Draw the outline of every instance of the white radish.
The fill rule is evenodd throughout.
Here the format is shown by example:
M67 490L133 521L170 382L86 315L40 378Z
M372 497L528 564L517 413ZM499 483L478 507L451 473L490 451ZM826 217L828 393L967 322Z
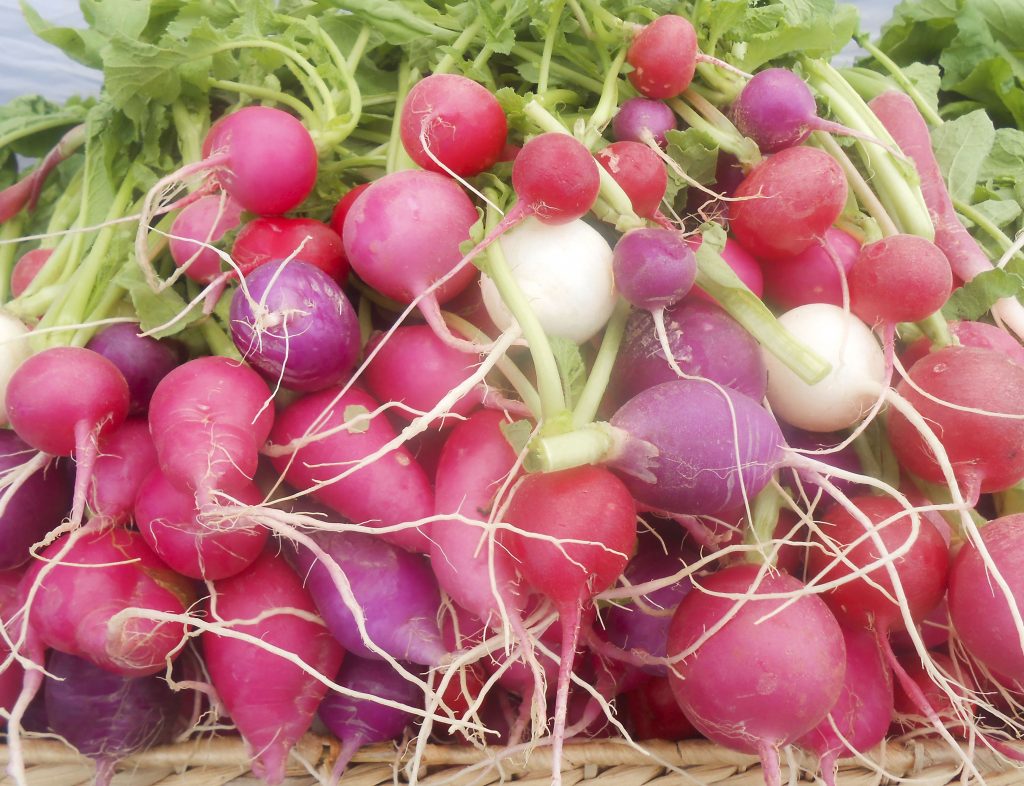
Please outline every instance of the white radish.
M32 354L28 339L29 330L19 319L4 311L0 310L0 426L5 426L9 423L6 408L4 401L9 380L17 368Z

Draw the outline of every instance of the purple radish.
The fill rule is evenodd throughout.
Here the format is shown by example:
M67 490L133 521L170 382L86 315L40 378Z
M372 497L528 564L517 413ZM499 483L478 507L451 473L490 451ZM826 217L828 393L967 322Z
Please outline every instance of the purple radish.
M88 503L94 517L102 520L105 525L124 525L131 519L137 496L146 476L157 467L157 457L147 420L130 418L114 431L108 433L101 439L88 496Z
M846 657L842 629L826 605L814 594L805 594L782 610L781 606L790 600L757 597L774 593L789 595L802 591L803 583L786 574L769 572L760 577L757 565L736 565L708 577L678 605L669 633L669 656L677 659L668 678L677 701L696 728L712 741L740 751L761 756L767 786L779 786L781 779L777 748L796 741L822 721L838 699L843 686ZM741 601L717 593L748 595Z
M45 684L45 704L51 730L73 746L80 753L96 762L95 785L109 785L118 761L125 757L171 741L177 720L181 700L160 676L126 677L105 670L83 659L55 651L48 659L48 670L52 677Z
M620 107L612 122L613 134L617 140L644 143L646 135L650 134L661 148L667 147L666 132L677 128L677 119L671 108L662 101L640 97L627 99Z
M873 635L864 629L842 627L846 652L846 668L843 686L838 699L824 720L797 741L798 745L815 753L819 758L819 770L827 786L835 786L837 759L847 754L867 751L885 739L894 713L894 695L891 669L882 661Z
M129 405L129 391L125 378L112 362L92 350L74 347L53 347L32 356L22 363L11 378L6 391L6 407L11 426L24 441L41 452L62 456L74 456L77 466L70 527L74 529L81 521L97 455L97 442L104 434L118 427L126 418Z
M293 655L325 680L336 674L345 653L342 648L315 618L315 606L299 579L284 559L267 549L253 565L234 577L215 582L206 615L211 624L223 623L227 631L253 637L249 640L222 635L215 626L204 631L201 637L206 664L213 684L249 749L254 774L272 786L283 782L287 759L295 743L310 729L317 709L329 688L297 663L259 645L268 645Z
M415 716L410 712L375 701L373 697L417 708L423 704L423 694L420 688L396 672L389 663L378 660L369 660L348 653L334 681L343 687L368 695L363 698L332 692L322 702L318 711L320 719L331 733L341 741L341 748L332 770L331 783L337 783L354 754L364 745L390 740L400 736Z
M184 274L190 279L205 284L211 283L222 275L222 261L220 255L206 246L215 244L241 223L242 207L235 201L223 195L208 195L191 202L177 216L170 229L169 251L176 265L184 270Z
M337 283L319 268L299 260L267 262L245 276L245 283L234 292L230 310L232 340L246 360L272 381L295 391L313 391L344 382L360 353L360 336L358 319L352 306Z
M64 462L32 460L36 452L11 430L1 429L0 434L0 470L3 474L5 482L0 502L3 507L0 513L0 570L7 570L20 566L29 560L31 546L43 540L50 531L57 527L68 513L72 503L71 483Z
M159 381L182 362L181 352L174 344L139 335L137 325L133 323L122 323L109 326L95 335L86 347L108 358L123 373L129 388L130 402L129 415L143 414L148 410L149 402Z
M842 125L819 117L814 97L804 80L790 70L779 68L769 68L759 72L749 80L732 105L733 118L740 132L755 141L762 152L773 153L799 144L806 140L813 130L852 137L885 145L878 140Z
M823 433L806 431L783 425L783 431L788 445L795 450L802 452L809 457L826 465L848 472L859 474L863 471L860 461L852 444L838 451L831 450L846 439L846 435L841 433ZM834 476L829 476L825 467L818 467L815 472L795 470L805 488L809 485L817 485L821 474L828 476L829 481L843 493L850 494L863 489L855 482ZM822 450L830 450L826 453L815 452Z
M623 438L609 464L621 477L638 503L671 513L689 515L713 515L737 509L763 489L783 459L783 438L775 419L755 401L741 393L703 381L682 379L654 386L633 397L615 413L610 422Z
M431 666L438 666L447 655L438 624L441 601L437 583L425 559L392 545L377 537L357 532L323 532L312 533L312 538L345 574L356 602L363 612L366 634L374 644L393 658ZM382 659L363 641L356 618L345 602L327 566L308 549L300 546L295 550L294 563L333 636L348 650L364 658Z
M682 299L692 289L697 270L694 252L680 233L665 229L631 229L616 242L613 254L613 267L616 289L632 306L659 314Z
M215 512L203 517L197 508L195 494L179 491L156 467L144 480L134 504L134 515L140 534L161 560L178 573L195 579L218 580L238 574L260 557L270 532L256 521L242 517L218 519ZM248 484L231 493L241 504L260 505L264 496L254 484Z
M350 521L385 527L415 522L433 515L434 505L433 492L429 478L405 447L399 447L352 473L351 466L380 450L395 438L395 432L384 417L355 421L366 417L380 406L372 396L354 388L339 397L338 390L332 388L304 396L279 412L271 438L274 466L292 486L309 491L313 497ZM426 553L431 546L423 525L381 534L383 538L402 547ZM352 420L354 427L341 428Z
M794 257L775 260L763 267L767 297L787 310L811 303L824 303L843 307L843 288L841 276L848 276L860 252L861 244L855 237L840 229L831 227L825 230L824 240L817 240L807 249Z
M719 306L701 299L688 298L665 310L664 316L667 339L675 361L686 374L705 377L756 399L763 398L767 385L767 374L763 352L758 343ZM677 379L677 375L667 361L656 331L654 318L649 312L635 312L628 320L620 353L616 361L615 392L620 400L625 400L655 385Z

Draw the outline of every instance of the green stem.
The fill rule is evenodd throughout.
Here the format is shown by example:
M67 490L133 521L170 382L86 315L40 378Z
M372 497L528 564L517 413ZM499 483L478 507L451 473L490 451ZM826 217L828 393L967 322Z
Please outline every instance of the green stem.
M744 168L749 168L757 164L761 159L760 153L753 141L741 136L738 131L728 131L721 128L707 119L687 103L679 98L672 98L665 102L679 117L691 127L701 130L713 139L720 148L735 156Z
M537 94L542 97L547 94L551 62L554 47L559 31L560 20L565 4L565 0L554 0L551 9L548 26L546 31L539 72Z
M480 32L483 24L483 15L478 15L465 29L448 49L432 71L436 74L449 73L456 63L456 57L462 57L470 44Z
M286 93L269 88L232 81L211 78L207 82L208 87L225 91L253 97L265 102L273 102L289 107L299 115L307 126L315 128L319 126L319 119L313 110L300 100Z
M89 326L77 329L69 342L70 346L84 347L95 334L98 327L97 323L107 318L124 297L125 289L111 279L107 284L103 293L95 307L91 310L82 323ZM134 267L134 261L130 260L123 267L128 268Z
M15 257L18 247L15 243L0 245L0 304L7 301L10 289L11 273L15 263ZM15 216L0 226L0 240L8 241L18 237L21 233L23 222L21 216Z
M551 346L537 317L510 270L499 242L492 242L486 250L487 260L485 270L493 281L507 308L521 328L534 363L540 406L540 420L544 422L552 421L566 413L566 402L557 365ZM495 208L488 206L486 224L489 232L500 222L500 216ZM497 193L488 193L488 199L495 200Z
M871 42L869 36L862 34L853 36L858 44L881 64L904 92L912 99L927 122L933 126L941 125L943 120L928 103L899 66L880 49Z
M774 565L777 557L777 549L772 548L779 519L779 515L785 504L785 498L776 484L770 482L753 500L751 506L751 518L744 532L744 544L757 547L746 553L745 561L755 564L766 564Z
M386 172L390 174L401 169L411 168L413 163L404 149L400 133L402 108L412 84L416 78L417 72L409 67L407 62L403 60L398 72L399 77L394 116L391 131L386 164Z
M840 165L859 203L876 222L883 236L889 236L900 234L897 226L870 186L847 155L843 148L834 140L830 134L823 132L813 132L812 137L814 142L831 155Z
M993 239L999 245L1004 253L1013 246L1013 241L995 224L986 216L971 205L954 197L953 201L955 210L978 227ZM1024 252L1017 252L1016 256L1024 260Z
M600 405L609 384L616 357L621 345L630 311L630 304L620 297L605 328L600 347L588 377L573 413L573 427L578 428L590 423L596 418Z
M533 441L530 446L530 451L524 464L525 470L539 472L553 472L586 465L601 463L614 453L617 442L615 435L617 431L606 423L598 422L585 425L569 432L544 436Z
M182 163L193 163L202 159L202 143L206 123L196 122L196 113L188 107L179 99L172 104L172 115L176 133L178 137L178 146L182 159Z
M60 114L40 118L35 122L12 131L5 135L0 136L0 149L7 147L17 141L48 130L66 126L70 127L82 122L84 118L84 110L74 115Z
M319 75L316 68L302 55L290 47L265 39L236 39L224 44L215 51L228 51L232 49L261 48L275 51L285 56L289 64L295 65L299 72L293 71L313 104L318 117L326 124L334 115L333 100L330 88Z
M628 49L622 47L608 68L607 74L600 97L584 132L583 141L591 150L601 138L605 128L612 120L617 110L618 104L618 89L619 77Z
M552 58L550 65L550 70L552 74L567 82L577 85L595 94L600 94L603 88L602 82L586 75L577 68L570 67ZM518 59L540 66L542 55L538 52L534 52L527 44L519 43L512 47L511 54Z
M203 337L209 347L211 354L242 361L242 356L232 340L220 326L215 318L211 315L198 322Z
M929 339L936 348L952 345L953 341L948 324L940 311L936 311L925 319L917 322L916 325Z
M372 31L369 26L363 25L359 34L353 44L347 59L347 65L350 72L355 72L364 54L371 37Z

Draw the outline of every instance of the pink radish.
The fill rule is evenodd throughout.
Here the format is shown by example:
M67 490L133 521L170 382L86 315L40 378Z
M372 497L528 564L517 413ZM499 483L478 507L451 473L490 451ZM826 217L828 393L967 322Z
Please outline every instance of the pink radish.
M171 226L169 248L176 265L184 270L185 275L197 282L208 284L222 276L222 258L213 250L204 245L215 245L229 232L239 226L241 219L242 207L232 199L219 195L209 195L192 202L183 209Z

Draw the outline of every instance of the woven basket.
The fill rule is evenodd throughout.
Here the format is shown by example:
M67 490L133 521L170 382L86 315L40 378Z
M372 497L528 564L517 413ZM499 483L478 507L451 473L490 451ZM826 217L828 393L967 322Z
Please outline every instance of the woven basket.
M565 745L563 760L563 786L699 786L763 786L764 780L756 758L703 741L645 743L642 751L622 743L604 740ZM112 786L257 786L261 783L250 774L246 750L239 740L220 737L159 748L122 761ZM837 786L878 786L910 780L913 786L943 786L954 783L980 783L979 779L961 775L966 751L955 751L941 741L928 741L910 745L891 743L860 758L842 761ZM542 786L550 782L550 750L539 747L528 756L505 760L497 770L480 751L470 747L429 745L418 780L422 786L484 786L511 781L520 786ZM82 786L91 780L93 765L57 741L25 740L24 749L29 786ZM375 745L359 751L342 780L342 786L382 786L407 782L394 745ZM290 763L286 786L314 786L319 783L313 772L328 773L339 749L336 741L310 734L300 742ZM1024 783L1024 770L1015 769L986 750L975 750L969 755L988 786L1019 786ZM813 759L783 757L783 782L815 782ZM0 757L6 764L7 750L0 747ZM10 786L10 779L3 779L0 786Z

